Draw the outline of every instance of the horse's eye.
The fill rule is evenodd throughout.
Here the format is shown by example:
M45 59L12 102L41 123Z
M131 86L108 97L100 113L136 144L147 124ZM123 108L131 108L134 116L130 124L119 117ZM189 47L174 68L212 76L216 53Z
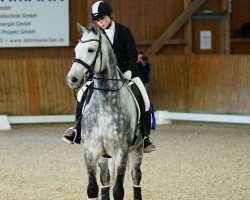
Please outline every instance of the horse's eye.
M87 52L91 53L95 51L94 49L91 48L87 50L89 51Z

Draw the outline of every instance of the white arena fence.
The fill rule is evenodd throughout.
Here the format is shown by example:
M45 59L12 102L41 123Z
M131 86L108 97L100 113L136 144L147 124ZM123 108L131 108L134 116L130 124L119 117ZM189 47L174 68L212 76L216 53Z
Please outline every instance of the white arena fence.
M218 114L186 113L174 112L169 112L165 110L159 110L155 112L156 119L156 123L157 125L166 124L170 124L172 120L185 121L211 122L222 123L246 124L250 124L250 116L246 115L242 115ZM75 116L73 115L51 115L29 116L12 116L0 115L0 130L7 130L11 129L11 124L28 124L51 123L65 123L74 122L75 120Z

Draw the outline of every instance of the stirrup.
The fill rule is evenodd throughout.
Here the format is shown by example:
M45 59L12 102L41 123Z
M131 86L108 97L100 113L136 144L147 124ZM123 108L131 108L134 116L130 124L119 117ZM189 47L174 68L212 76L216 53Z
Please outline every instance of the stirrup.
M69 143L74 144L77 136L77 132L76 129L77 128L71 127L69 128L65 131L63 135L62 140ZM75 136L74 137L73 141L68 140L65 136L67 136L69 132L70 134L74 133Z
M142 141L143 148L142 146L143 153L149 153L156 150L155 145L153 138L149 135L147 136L146 135L143 139L143 143ZM144 140L147 138L148 138L151 144L151 146L150 144L147 148L146 146L146 150L144 146Z

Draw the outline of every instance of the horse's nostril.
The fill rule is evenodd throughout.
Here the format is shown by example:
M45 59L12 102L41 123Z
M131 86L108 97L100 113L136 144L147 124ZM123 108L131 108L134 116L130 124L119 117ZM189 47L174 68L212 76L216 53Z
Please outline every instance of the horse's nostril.
M78 82L78 80L75 76L74 78L73 76L72 81L74 83Z

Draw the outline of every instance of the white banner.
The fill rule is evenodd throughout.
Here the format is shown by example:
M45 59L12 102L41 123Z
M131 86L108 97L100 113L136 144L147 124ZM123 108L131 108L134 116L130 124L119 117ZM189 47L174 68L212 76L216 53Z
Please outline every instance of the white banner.
M11 47L35 47L58 46L69 46L69 4L68 0L0 0L0 48Z

